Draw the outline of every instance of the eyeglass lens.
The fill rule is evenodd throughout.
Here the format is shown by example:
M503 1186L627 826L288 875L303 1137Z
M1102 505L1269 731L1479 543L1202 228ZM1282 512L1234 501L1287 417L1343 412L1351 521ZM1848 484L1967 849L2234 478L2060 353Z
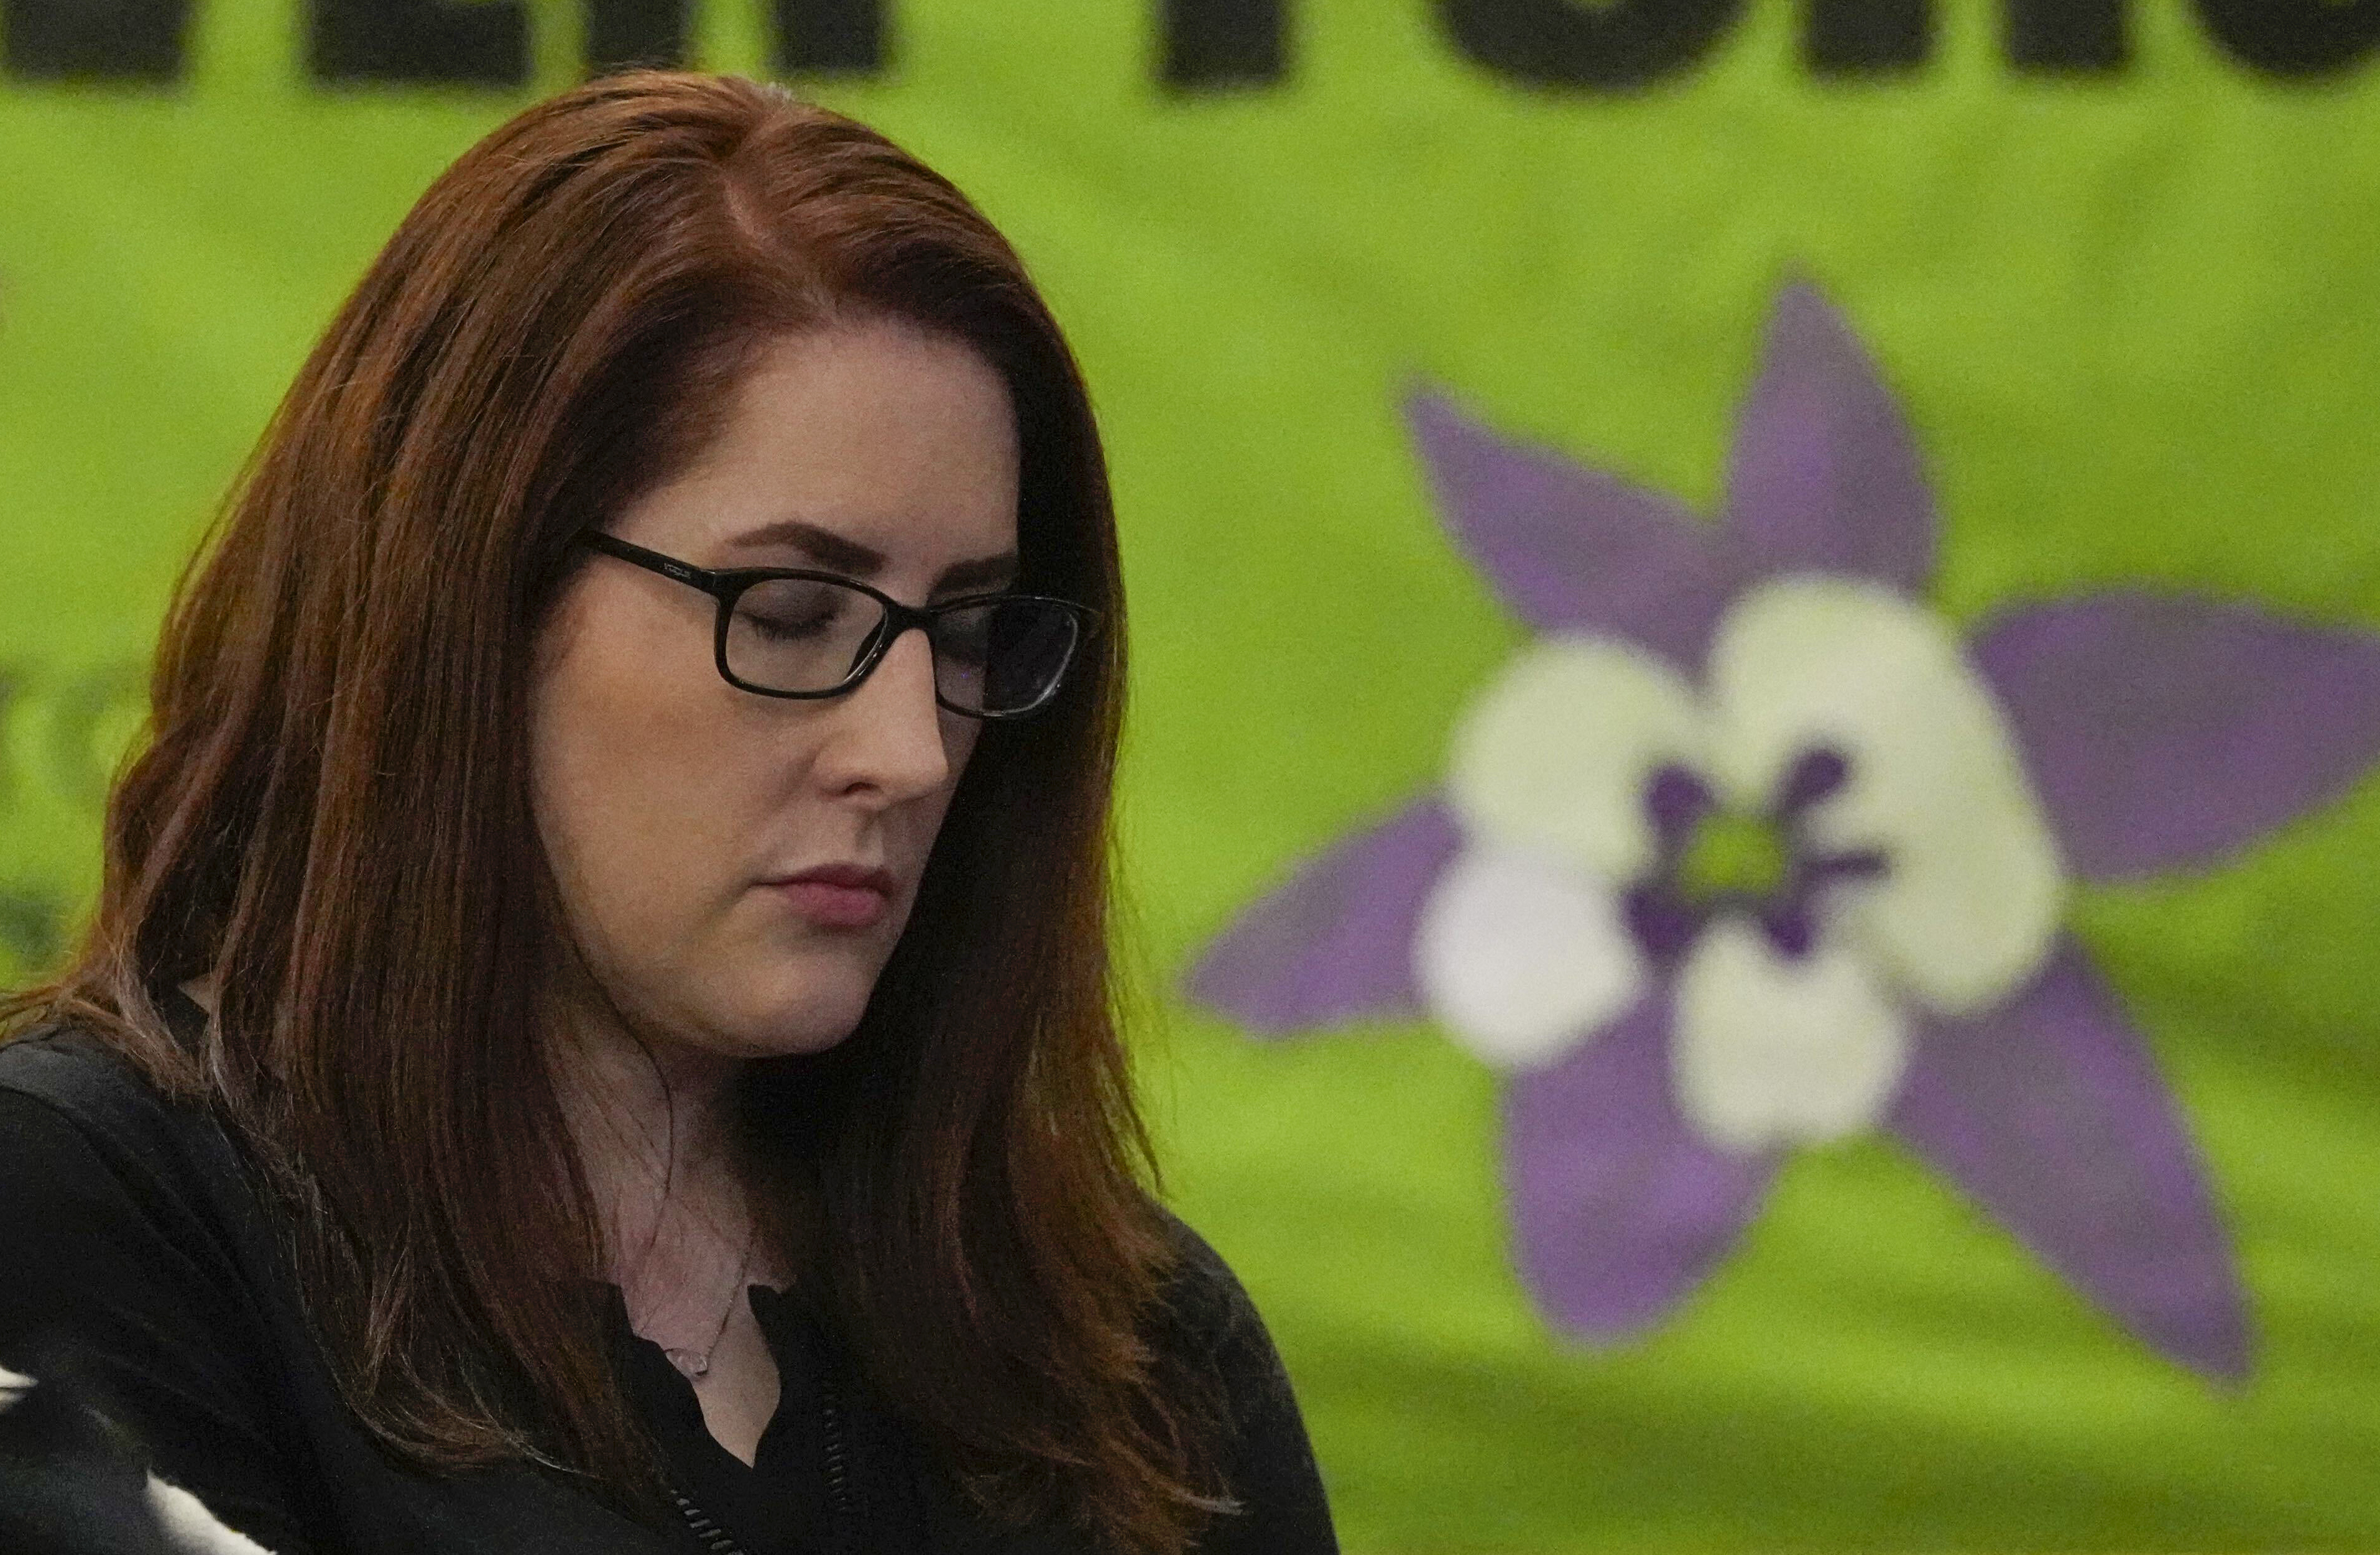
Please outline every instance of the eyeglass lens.
M766 689L800 693L828 692L840 687L868 653L885 621L882 606L863 592L825 580L789 578L760 581L743 591L731 616L727 638L728 669L736 679ZM1078 627L1070 611L1046 601L1013 598L937 613L932 633L937 692L945 702L966 711L996 714L1022 711L1038 703L1052 692L1075 648Z

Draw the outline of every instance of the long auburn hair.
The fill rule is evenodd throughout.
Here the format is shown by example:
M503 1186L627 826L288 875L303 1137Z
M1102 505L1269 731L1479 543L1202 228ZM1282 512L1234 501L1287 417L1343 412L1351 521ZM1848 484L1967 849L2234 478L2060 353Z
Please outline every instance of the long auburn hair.
M790 1188L773 1207L873 1377L980 1507L1004 1519L1061 1515L1123 1549L1178 1552L1219 1504L1212 1379L1172 1374L1152 1337L1179 1257L1149 1190L1155 1170L1117 1036L1108 942L1110 797L1123 691L1123 601L1111 492L1088 398L1068 347L1010 246L951 184L866 127L738 77L642 70L597 79L524 111L467 152L421 196L303 366L176 593L155 662L147 738L111 792L96 913L62 973L0 1003L9 1028L66 1020L101 1033L170 1094L209 1104L236 1125L280 1207L305 1303L346 1401L390 1452L432 1469L524 1458L582 1475L624 1510L654 1512L661 1471L612 1378L587 1281L601 1268L599 1223L546 1067L540 953L558 920L528 803L524 711L533 635L574 560L570 541L691 463L759 345L855 316L892 317L969 344L1002 373L1020 432L1022 585L1090 604L1105 622L1056 706L1019 728L989 725L953 801L904 933L856 1033L827 1054L755 1064L742 1097L747 1140ZM166 1031L164 990L212 970L219 1005L195 1051Z

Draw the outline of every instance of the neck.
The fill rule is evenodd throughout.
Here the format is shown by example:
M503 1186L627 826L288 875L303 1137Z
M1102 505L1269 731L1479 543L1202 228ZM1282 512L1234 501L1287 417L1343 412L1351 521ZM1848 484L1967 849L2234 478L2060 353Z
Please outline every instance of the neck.
M709 1262L743 1245L749 1233L735 1128L735 1096L745 1061L633 1032L605 1005L576 1001L552 1049L556 1092L602 1224L610 1278L631 1290L660 1270Z

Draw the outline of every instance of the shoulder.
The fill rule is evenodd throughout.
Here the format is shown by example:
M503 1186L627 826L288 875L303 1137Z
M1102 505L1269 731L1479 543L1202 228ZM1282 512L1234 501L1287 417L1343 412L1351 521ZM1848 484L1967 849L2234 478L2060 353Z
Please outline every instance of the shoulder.
M33 1097L67 1111L133 1116L163 1111L166 1099L129 1061L93 1032L74 1026L48 1025L0 1041L0 1090Z
M1153 1338L1158 1350L1186 1382L1220 1391L1220 1400L1236 1432L1244 1437L1253 1428L1268 1431L1300 1420L1293 1386L1265 1321L1239 1277L1207 1239L1171 1212L1164 1212L1164 1223L1177 1257L1165 1291L1162 1316Z
M1227 1351L1266 1332L1255 1303L1235 1272L1207 1238L1174 1213L1160 1206L1158 1212L1175 1260L1164 1294L1164 1337L1170 1347L1187 1354L1184 1358L1205 1360L1222 1358Z
M110 1160L152 1160L185 1166L195 1131L206 1127L203 1113L171 1099L122 1054L95 1034L70 1026L40 1028L0 1043L0 1112L10 1124L0 1138L10 1156L68 1129Z
M39 1029L0 1045L0 1250L21 1275L0 1284L0 1350L21 1342L39 1330L103 1326L140 1304L196 1309L201 1293L218 1306L231 1301L243 1249L234 1227L255 1220L237 1197L242 1184L223 1133L201 1109L172 1100L103 1039L78 1028Z
M225 1242L226 1208L246 1203L245 1178L227 1135L209 1110L168 1097L128 1057L93 1032L69 1026L40 1028L0 1044L0 1199L16 1207L0 1214L0 1231L19 1237L43 1228L61 1235L134 1217L183 1241Z
M1178 1217L1165 1211L1163 1221L1178 1258L1167 1295L1167 1334L1160 1345L1220 1385L1227 1431L1221 1464L1236 1509L1211 1529L1201 1548L1220 1555L1259 1551L1323 1555L1336 1549L1324 1486L1290 1378L1260 1314L1239 1278L1208 1241Z
M1166 1208L1159 1208L1167 1240L1173 1247L1173 1268L1164 1292L1164 1314L1157 1342L1177 1360L1207 1372L1217 1372L1234 1394L1254 1387L1269 1391L1289 1389L1261 1313L1233 1269L1197 1230Z
M277 1475L298 1439L283 1384L285 1366L309 1353L280 1318L283 1286L261 1284L274 1249L222 1130L204 1108L173 1100L103 1039L77 1027L42 1028L0 1044L0 1363L66 1411L103 1417L112 1456L98 1464L73 1455L62 1442L0 1432L0 1499L7 1484L38 1481L78 1494L96 1494L102 1475L139 1490L142 1464L272 1549L303 1549ZM10 1509L0 1503L0 1545L12 1549Z

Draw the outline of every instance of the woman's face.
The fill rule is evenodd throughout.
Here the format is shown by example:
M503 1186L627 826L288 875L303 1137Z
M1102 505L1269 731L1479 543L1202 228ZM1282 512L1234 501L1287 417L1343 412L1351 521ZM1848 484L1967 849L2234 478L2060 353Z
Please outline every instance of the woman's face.
M580 1018L614 1009L637 1036L735 1058L820 1051L852 1031L909 913L927 857L980 726L936 706L929 644L921 631L902 635L857 690L822 701L771 699L730 686L713 667L714 600L693 588L607 555L587 557L541 630L530 698L533 809L578 963L564 962L561 983ZM1012 407L1001 376L970 346L896 322L847 322L771 344L740 388L716 440L692 469L633 504L608 528L619 538L703 567L799 566L856 577L911 605L1004 586L1014 578L1018 458ZM827 865L879 871L881 892L787 882Z

